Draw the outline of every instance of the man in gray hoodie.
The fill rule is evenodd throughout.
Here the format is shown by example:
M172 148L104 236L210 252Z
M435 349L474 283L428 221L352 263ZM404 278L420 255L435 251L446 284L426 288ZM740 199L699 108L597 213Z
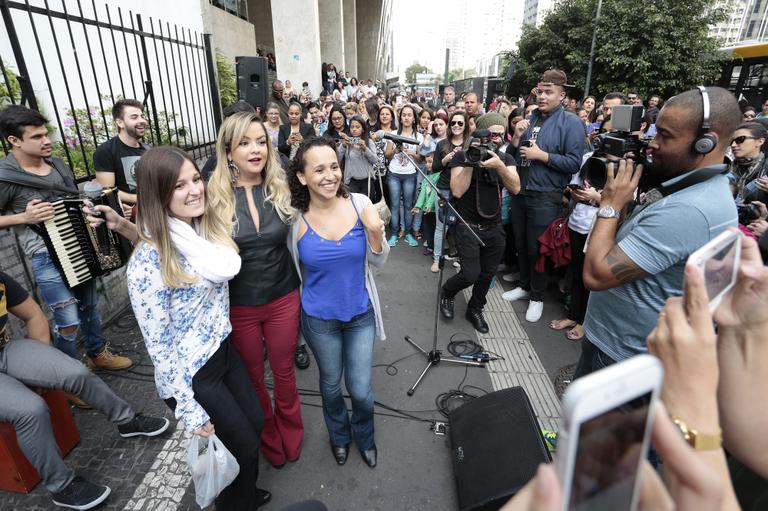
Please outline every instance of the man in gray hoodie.
M54 212L51 202L63 196L79 192L72 172L61 159L52 156L52 143L48 136L47 119L38 112L15 104L0 111L0 135L11 147L11 151L0 163L0 229L14 228L25 254L29 259L40 292L53 313L55 323L54 346L74 358L76 357L76 344L78 329L83 330L88 366L115 370L129 367L133 364L130 358L114 355L107 347L101 333L101 323L97 308L98 300L95 281L91 280L70 289L63 280L41 236L31 227L53 218Z

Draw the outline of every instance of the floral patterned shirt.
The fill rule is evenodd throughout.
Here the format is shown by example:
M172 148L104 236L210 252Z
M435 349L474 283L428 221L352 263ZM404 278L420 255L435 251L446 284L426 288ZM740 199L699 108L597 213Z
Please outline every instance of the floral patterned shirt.
M165 284L162 278L159 254L152 245L142 241L136 248L127 266L128 291L134 313L143 335L146 346L155 368L155 382L161 399L176 398L176 417L183 422L188 431L193 431L209 421L209 415L194 398L192 379L195 373L207 362L230 332L228 282L216 283L200 278L196 283L180 288L173 288ZM181 255L182 270L194 276L194 270Z

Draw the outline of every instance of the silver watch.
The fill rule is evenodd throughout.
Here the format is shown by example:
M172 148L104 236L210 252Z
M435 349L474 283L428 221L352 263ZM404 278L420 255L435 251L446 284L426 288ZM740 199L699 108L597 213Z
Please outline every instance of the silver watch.
M616 219L620 218L620 212L615 210L612 206L605 206L599 208L597 212L597 216L601 218L605 218L610 219L614 218Z

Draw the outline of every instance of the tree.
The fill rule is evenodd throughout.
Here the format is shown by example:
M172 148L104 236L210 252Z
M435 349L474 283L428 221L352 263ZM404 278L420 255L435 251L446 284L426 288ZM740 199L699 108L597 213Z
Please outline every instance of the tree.
M655 93L668 97L703 83L714 83L721 66L717 41L708 36L708 27L722 19L724 11L710 8L711 0L657 0L640 4L634 0L613 0L603 2L601 16L597 23L597 38L590 93L599 96L609 92L635 90L645 98ZM597 4L597 0L563 0L545 19L541 27L525 26L519 43L518 52L509 56L516 61L516 70L508 89L517 94L526 95L534 85L542 72L553 67L561 69L567 73L569 82L581 92L585 85Z
M431 71L425 66L414 62L414 64L405 69L405 77L406 83L410 84L415 83L416 79L416 75L422 73L428 73Z
M238 98L237 91L236 81L232 63L222 54L217 51L216 58L216 63L219 85L219 94L222 107L226 107L236 102Z

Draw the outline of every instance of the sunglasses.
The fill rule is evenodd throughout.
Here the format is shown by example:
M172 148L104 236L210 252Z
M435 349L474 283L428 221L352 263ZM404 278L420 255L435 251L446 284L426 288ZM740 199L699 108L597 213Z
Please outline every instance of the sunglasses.
M450 124L450 126L458 126L462 127L464 126L464 122L462 121L451 121Z
M746 139L756 139L755 137L747 136L741 136L734 138L731 142L731 144L735 144L739 145L743 144Z

